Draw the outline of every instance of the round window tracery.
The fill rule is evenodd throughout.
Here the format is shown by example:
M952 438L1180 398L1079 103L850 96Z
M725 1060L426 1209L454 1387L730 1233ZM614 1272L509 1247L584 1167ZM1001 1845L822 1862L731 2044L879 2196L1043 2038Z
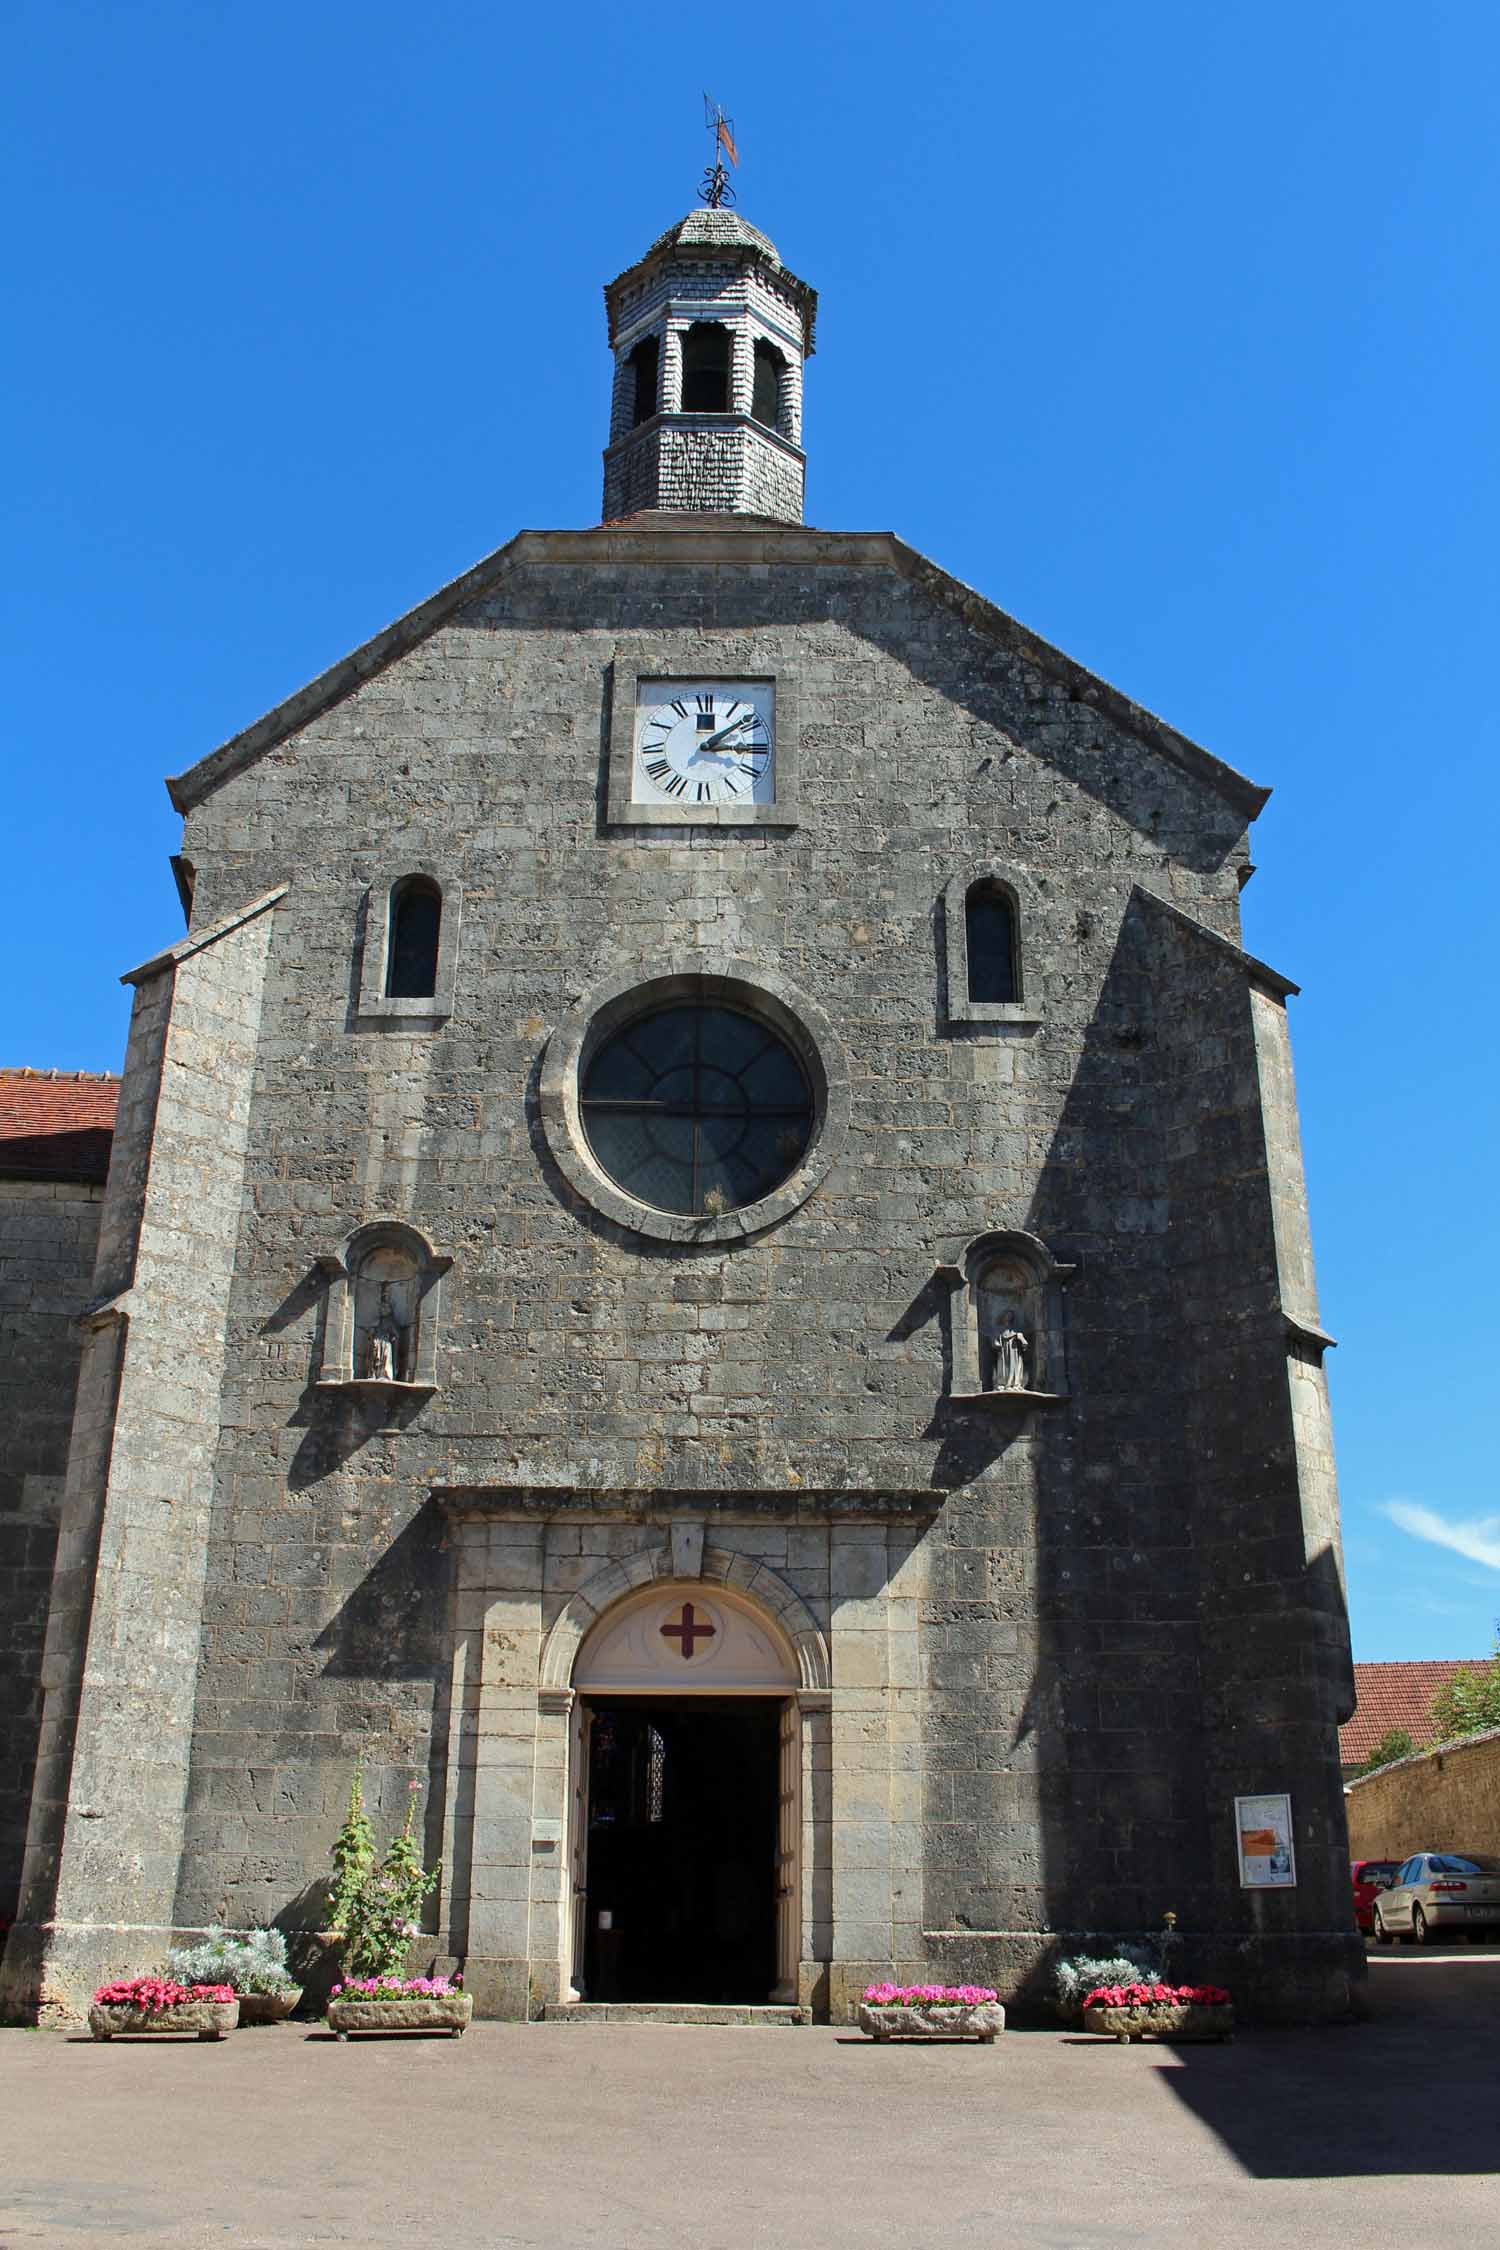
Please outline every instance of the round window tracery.
M730 1006L687 1002L662 1007L631 1020L604 1040L588 1063L581 1090L581 1119L592 1155L609 1178L636 1200L666 1213L711 1217L758 1202L779 1187L801 1163L815 1122L812 1090L798 1056L766 1022Z

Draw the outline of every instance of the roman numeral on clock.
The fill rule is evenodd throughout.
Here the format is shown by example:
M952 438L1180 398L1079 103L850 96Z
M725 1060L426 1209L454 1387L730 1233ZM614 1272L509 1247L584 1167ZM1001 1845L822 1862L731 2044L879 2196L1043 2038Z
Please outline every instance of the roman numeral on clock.
M646 770L650 777L659 783L670 773L671 769L667 761L660 757L651 757L646 760Z
M703 802L708 801L710 794L709 787L706 782L700 781L696 784L696 801Z
M686 780L682 775L673 774L665 784L666 793L676 796L682 795L686 788Z

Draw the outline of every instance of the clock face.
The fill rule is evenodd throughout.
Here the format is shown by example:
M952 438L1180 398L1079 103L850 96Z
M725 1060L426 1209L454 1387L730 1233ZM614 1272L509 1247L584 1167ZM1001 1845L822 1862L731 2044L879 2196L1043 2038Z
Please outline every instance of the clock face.
M770 681L717 682L642 680L638 689L633 796L636 802L670 804L689 811L696 806L765 804L774 801L774 687Z

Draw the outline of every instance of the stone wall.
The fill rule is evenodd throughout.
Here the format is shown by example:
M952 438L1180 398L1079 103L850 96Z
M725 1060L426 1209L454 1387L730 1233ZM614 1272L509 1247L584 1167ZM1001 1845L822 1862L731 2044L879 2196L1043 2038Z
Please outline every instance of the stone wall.
M1350 1858L1403 1858L1423 1850L1478 1851L1500 1855L1500 1730L1494 1730L1408 1757L1348 1785L1346 1795Z
M800 450L744 413L651 420L627 434L606 450L603 510L606 522L629 516L639 510L736 512L801 523L806 465Z
M1263 1119L1253 968L1234 947L1247 799L1149 722L933 574L894 566L889 542L711 528L702 533L540 535L468 607L197 798L185 840L207 916L296 871L270 949L249 1139L248 1198L235 1266L180 1920L307 1912L360 1749L378 1810L396 1819L411 1777L425 1787L430 1849L442 1848L451 1722L453 1553L432 1496L515 1494L560 1523L688 1504L785 1533L807 1492L924 1509L919 1594L873 1584L860 1599L918 1601L925 1956L1014 1988L1069 1931L1137 1927L1176 1906L1246 1998L1338 2010L1353 1952L1329 1906L1343 1849L1333 1734L1343 1618L1324 1502L1303 1508L1275 1203L1301 1191ZM848 1143L815 1195L772 1231L734 1246L663 1246L598 1217L549 1162L536 1111L547 1038L584 991L704 951L752 958L823 1008L849 1061ZM801 824L782 833L608 829L601 815L611 654L650 635L663 666L795 676L802 718ZM950 1245L988 1225L1032 1230L1070 1262L1067 1403L1010 1423L948 1401L952 1311L936 1275ZM437 1395L396 1408L318 1389L325 1269L360 1225L399 1216L448 1258ZM454 1014L435 1028L363 1022L354 1010L368 882L402 856L453 870L465 895ZM980 862L1024 879L1029 1024L948 1030L939 899L955 872ZM1236 1888L1230 1786L1293 1790L1302 1886L1268 1911ZM888 1850L849 1898L885 1884L882 1928L899 1926ZM834 1897L832 1912L851 1975L872 1958Z
M41 1709L41 1659L82 1339L75 1323L88 1298L98 1239L103 1184L47 1178L0 1178L0 1925L12 1919L17 1901Z
M95 1303L81 1368L43 1663L45 1702L19 1914L5 1954L0 2006L6 2013L77 2012L99 1979L157 1963L169 1938L180 1863L215 1451L223 1388L226 1309L239 1229L260 997L274 892L134 973L136 993L94 1281Z

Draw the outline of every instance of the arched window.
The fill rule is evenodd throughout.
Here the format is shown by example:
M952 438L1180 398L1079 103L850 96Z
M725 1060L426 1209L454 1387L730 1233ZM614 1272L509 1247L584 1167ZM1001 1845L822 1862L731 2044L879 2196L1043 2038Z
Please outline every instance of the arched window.
M967 970L967 996L970 1003L1012 1003L1019 997L1017 989L1014 909L1010 898L997 882L982 879L969 887L965 900L965 923Z
M436 995L442 904L442 893L437 883L422 875L402 878L394 887L391 895L385 995L389 998L424 998Z
M756 340L754 347L754 374L751 412L753 418L772 429L778 429L781 424L782 386L786 363L780 353L763 340Z
M714 322L698 322L689 327L683 340L682 361L682 411L690 413L724 413L730 410L731 337L728 330Z
M628 356L628 364L633 374L633 389L631 407L631 427L637 426L658 412L660 348L658 337L647 337L637 344Z

